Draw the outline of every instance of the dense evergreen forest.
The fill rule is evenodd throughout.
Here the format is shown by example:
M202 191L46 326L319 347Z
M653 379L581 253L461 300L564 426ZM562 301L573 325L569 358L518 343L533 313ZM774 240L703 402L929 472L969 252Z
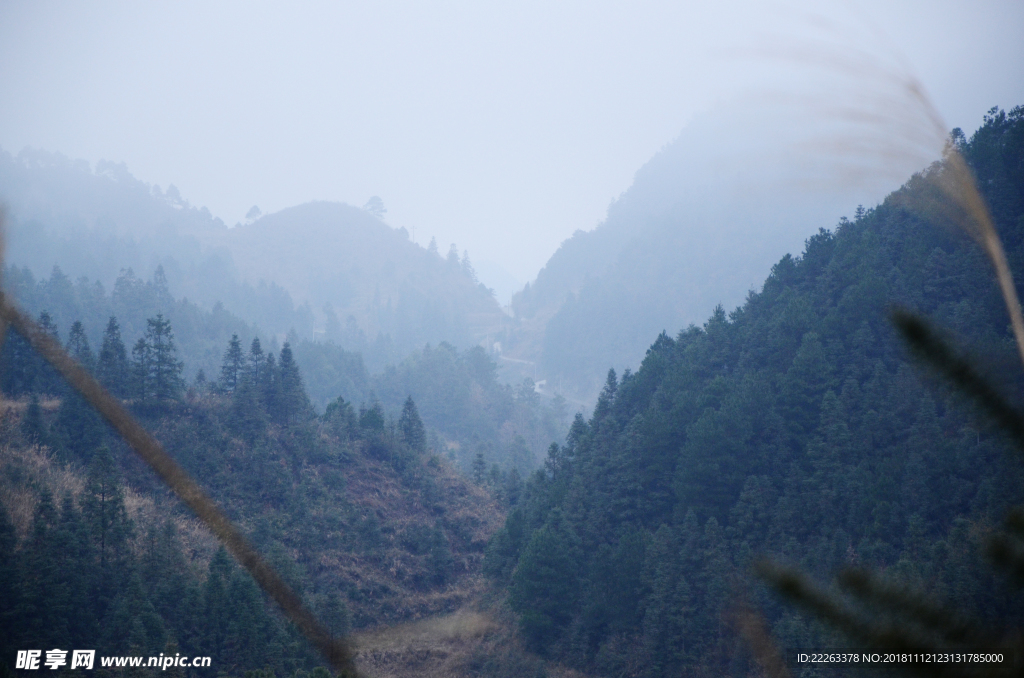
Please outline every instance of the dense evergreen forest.
M504 344L510 356L537 362L541 377L567 397L595 404L608 368L637 368L653 338L661 331L702 322L718 303L729 309L743 302L749 289L759 289L770 268L785 252L798 252L807 236L859 203L874 204L919 167L894 157L855 182L834 175L844 155L812 150L837 132L823 129L821 121L794 122L798 113L767 106L721 106L696 115L679 134L637 171L628 190L610 204L604 220L591 230L577 231L559 247L533 281L515 295L511 303L516 321Z
M431 447L428 432L410 396L397 412L386 412L378 401L357 406L338 396L319 417L310 404L290 345L265 353L256 339L245 351L236 336L226 345L219 374L185 385L170 322L159 315L147 321L146 331L129 349L112 317L97 353L92 351L81 323L73 324L66 346L163 441L169 452L198 480L334 632L453 611L474 594L487 537L500 525L501 512L517 499L522 483L518 472L477 466L471 481ZM160 481L14 333L5 345L4 377L5 403L0 452L0 645L4 663L26 646L97 648L104 654L156 655L162 652L216 657L208 675L242 675L245 671L270 669L277 675L300 675L323 662L290 624L285 623L252 581L180 507ZM55 332L44 313L39 323Z
M496 658L477 653L466 670L510 676L544 673L521 649L556 665L602 676L755 675L757 670L733 622L737 610L751 605L764 613L779 648L839 647L846 641L771 594L751 576L750 564L762 554L799 566L824 581L845 564L870 566L907 589L923 591L987 622L1020 626L1020 602L986 564L981 545L1008 508L1024 499L1024 467L998 431L911 360L888 321L891 307L909 308L939 325L1010 399L1022 403L1024 378L989 264L978 246L934 212L934 183L945 167L938 162L876 206L810 237L801 256L781 258L762 287L731 313L719 306L704 325L657 337L637 371L609 372L591 417L571 421L565 400L543 398L531 380L505 385L488 350L438 341L400 355L387 346L388 365L371 374L362 355L329 336L317 342L294 333L269 335L217 305L210 309L172 295L162 267L147 281L124 269L108 294L101 283L55 270L44 280L16 266L5 269L5 288L144 423L217 501L335 633L452 612L483 596L505 601L517 634ZM214 674L299 676L318 669L321 660L123 442L12 331L0 354L0 650L5 662L23 647L98 647L105 653L210 655ZM1024 272L1024 107L991 111L969 140L957 129L950 140L972 166L1016 272ZM474 284L468 258L428 251L451 269ZM343 325L335 315L326 333L367 343L357 324Z
M910 589L924 591L988 622L1022 623L1020 598L1009 596L982 556L984 536L1024 494L1024 467L1003 438L911 361L887 319L893 304L927 316L969 352L1013 401L1022 402L1024 381L1001 299L984 253L966 235L946 227L930 209L933 180L945 170L939 162L878 205L809 238L802 256L779 260L761 290L729 314L719 307L703 326L656 338L637 372L610 373L590 420L577 417L564 444L551 446L545 467L530 476L522 499L488 547L485 570L507 593L523 639L534 651L594 674L612 676L749 675L755 668L729 617L750 603L764 612L779 648L842 647L843 640L769 594L750 577L751 561L761 553L800 566L825 581L844 564L868 565ZM1024 275L1024 107L1007 113L993 108L970 140L956 130L951 139L974 170L1017 276Z
M320 413L338 396L355 403L379 401L387 412L398 412L410 394L421 407L433 447L450 454L466 473L479 452L489 466L494 463L526 474L534 468L551 442L563 438L571 418L565 400L538 396L531 381L512 386L503 383L492 357L480 346L460 350L447 342L414 350L372 375L359 352L347 350L330 338L313 341L291 332L283 337L291 346L297 366L307 377L305 386L312 404ZM241 350L247 354L253 347L275 353L280 349L277 335L270 338L216 303L210 311L186 299L174 299L161 266L148 281L141 280L131 269L123 270L108 293L101 283L82 277L73 282L59 267L54 267L49 277L37 280L27 267L8 266L5 271L5 288L26 310L37 316L60 341L100 348L111 340L111 319L130 359L133 345L147 333L150 320L158 315L166 319L174 330L184 383L217 380L226 344L241 336L246 338ZM27 348L16 338L3 351L0 378L8 395L25 396L35 387L25 382L19 371L34 359L23 355ZM394 347L384 341L383 352L391 356Z

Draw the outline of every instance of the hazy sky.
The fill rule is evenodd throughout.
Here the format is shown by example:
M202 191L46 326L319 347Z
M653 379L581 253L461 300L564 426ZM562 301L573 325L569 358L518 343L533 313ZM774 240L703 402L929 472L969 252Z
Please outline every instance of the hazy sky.
M763 63L765 49L809 41L840 53L852 47L899 61L921 80L948 125L975 129L986 108L1024 104L1024 1L875 0L860 3L668 2L601 3L518 0L514 3L409 1L364 3L0 2L0 146L13 153L28 145L88 160L124 161L135 177L165 187L173 182L187 199L233 225L255 203L266 213L318 198L361 205L372 195L382 196L390 225L407 227L423 245L435 235L443 251L454 241L477 262L497 262L523 283L533 277L562 240L601 221L610 201L628 188L636 170L680 131L694 114L716 103L739 101L749 89L799 81L791 65Z

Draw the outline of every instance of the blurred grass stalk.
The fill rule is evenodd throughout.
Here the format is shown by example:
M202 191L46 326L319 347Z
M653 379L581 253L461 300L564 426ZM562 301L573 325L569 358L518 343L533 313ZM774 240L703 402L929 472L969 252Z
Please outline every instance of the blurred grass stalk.
M788 61L802 68L819 68L833 88L837 80L851 86L834 99L821 94L789 98L788 102L834 126L834 132L801 145L805 154L824 153L830 170L844 181L864 180L874 171L885 173L893 160L942 155L920 174L925 181L924 201L905 205L934 223L964 232L982 247L994 270L1021 360L1024 366L1024 316L1003 246L975 177L937 109L904 62L876 29L876 45L889 52L887 57L855 40L838 46L834 39L848 37L848 32L826 19L810 16L810 22L829 35L830 42L776 42L774 47L758 50L758 56ZM933 651L966 643L1004 646L1007 640L952 615L949 611L862 570L847 569L839 573L837 582L850 599L833 590L819 587L804 573L764 558L754 565L754 573L776 591L853 640L890 649ZM1024 420L950 347L946 346L925 320L898 309L891 318L911 348L974 400L1023 448ZM770 639L763 616L749 610L738 627L763 671L772 677L789 675ZM993 536L988 553L995 563L1024 578L1024 531L1014 532L1013 518L1022 514L1011 514L1006 532ZM1007 675L1003 668L905 665L904 669L923 675ZM787 97L774 92L769 98L785 102ZM850 606L855 600L867 613Z

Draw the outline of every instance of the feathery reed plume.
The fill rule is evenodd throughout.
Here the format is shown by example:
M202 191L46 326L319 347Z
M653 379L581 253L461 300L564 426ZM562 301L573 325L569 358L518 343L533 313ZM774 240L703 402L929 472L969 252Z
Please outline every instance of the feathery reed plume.
M46 332L8 300L5 294L0 290L0 321L10 325L106 420L213 533L253 578L275 601L300 631L321 653L340 676L357 676L347 641L334 637L316 618L272 567L263 558L180 465L171 458L156 439L137 422L118 400L108 392Z
M850 41L843 50L823 47L822 43L801 40L774 43L774 47L760 50L761 55L820 68L831 81L836 75L855 87L838 91L834 100L815 95L792 102L833 123L824 136L804 145L805 150L827 152L834 165L826 168L855 179L886 170L881 163L925 155L943 158L921 174L922 184L914 195L925 197L904 205L937 222L966 233L979 244L992 265L1008 314L1019 356L1024 364L1024 319L1007 258L990 213L971 170L955 144L950 141L949 130L919 82L892 49L887 56ZM854 611L839 594L819 588L804 573L765 561L754 566L758 575L777 591L850 637L875 646L906 650L971 642L982 645L988 636L976 626L894 584L885 583L863 570L849 570L839 575L839 587L867 608L863 617ZM942 339L924 320L905 310L894 309L889 317L913 352L974 401L1009 436L1020 450L1024 450L1024 418L981 376L975 367ZM1024 583L1024 515L1007 520L1007 534L997 534L989 542L989 557ZM963 667L909 665L907 670L930 675L966 675ZM834 37L846 37L846 32L820 17L816 24ZM1005 669L973 669L968 670L997 672Z
M892 172L893 160L928 161L943 156L924 176L934 189L924 202L907 206L970 235L982 248L993 267L1010 319L1019 355L1024 363L1024 316L1000 238L969 166L949 137L950 130L906 62L877 29L867 25L874 49L864 46L848 32L822 16L811 15L808 21L842 46L828 48L811 39L774 40L754 51L758 56L789 62L804 68L812 66L821 70L830 82L838 78L843 82L831 92L832 96L773 93L770 97L814 114L814 119L836 125L802 145L806 151L828 152L827 169L857 181Z
M935 189L920 208L937 222L950 224L964 231L980 244L995 269L998 285L1009 315L1019 354L1024 364L1024 317L1003 246L984 200L978 189L974 175L961 153L950 143L946 148L944 161L926 175Z

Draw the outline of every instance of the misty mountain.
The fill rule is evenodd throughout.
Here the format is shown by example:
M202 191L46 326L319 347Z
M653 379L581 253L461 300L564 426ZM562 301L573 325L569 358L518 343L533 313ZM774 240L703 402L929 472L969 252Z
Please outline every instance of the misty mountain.
M412 243L404 230L393 229L367 211L336 203L311 203L265 216L252 223L229 228L206 209L193 207L172 184L166 191L133 178L124 165L101 161L95 167L54 153L26 150L16 156L0 151L0 194L7 216L7 263L30 270L37 280L52 277L56 265L60 277L75 281L85 278L110 290L127 269L146 279L161 266L170 294L212 310L219 304L257 328L261 335L282 341L288 336L332 342L363 354L372 369L381 369L429 343L447 342L464 349L500 332L505 318L489 290L476 280L469 258L453 249L445 256Z
M221 220L213 217L207 209L191 206L172 184L166 191L133 178L124 165L100 160L93 171L86 161L72 160L60 154L27 149L14 156L0 150L0 196L5 212L6 263L29 269L37 279L51 277L55 266L73 282L85 278L110 290L127 269L146 279L162 266L168 287L175 295L211 309L219 302L269 334L284 335L291 327L304 328L311 324L311 310L295 306L289 294L273 282L246 285L240 282L228 250L214 243L228 229Z
M970 628L964 619L980 619L989 639L1022 623L1020 599L985 555L989 538L1010 508L1021 501L1024 473L1018 446L1000 427L988 425L965 388L948 388L911 356L888 316L893 306L911 310L942 334L1007 403L1021 403L1024 385L1005 306L984 251L962 230L942 227L956 203L935 210L935 187L948 180L949 165L940 162L914 177L876 207L810 237L801 255L781 257L759 291L728 316L720 306L701 324L655 338L637 371L609 372L591 419L576 418L563 446L552 446L544 467L529 478L523 497L488 547L485 571L507 589L509 605L519 616L520 636L528 646L592 676L762 675L732 619L741 603L758 610L776 648L845 647L860 640L824 609L847 609L888 634L912 617L909 600L928 601L929 608L956 610L958 628ZM970 141L956 131L952 140L975 174L1015 274L1024 268L1024 106L1007 113L993 109ZM751 564L762 558L794 564L824 582L842 568L867 568L900 594L877 594L870 604L846 587L857 607L837 596L797 614L751 577ZM919 642L948 647L967 635L936 635Z
M316 202L289 208L221 233L217 243L227 247L243 281L254 285L269 279L285 288L297 301L311 305L316 315L315 326L296 330L365 353L374 353L369 344L386 336L391 363L426 345L445 341L465 348L501 331L505 318L490 291L476 280L468 257L461 257L453 247L446 256L411 242L405 229L393 229L365 210L338 203Z
M852 215L859 202L868 203L887 175L870 185L849 180L851 166L836 166L835 156L819 156L808 149L821 138L837 132L820 124L729 109L699 117L637 172L632 187L610 206L605 221L590 232L578 231L557 250L535 280L514 297L512 306L522 328L508 355L536 361L551 387L571 397L594 401L608 366L636 368L651 339L663 330L700 322L719 304L734 309L768 274L773 263L786 253L799 252L806 234L846 213Z

